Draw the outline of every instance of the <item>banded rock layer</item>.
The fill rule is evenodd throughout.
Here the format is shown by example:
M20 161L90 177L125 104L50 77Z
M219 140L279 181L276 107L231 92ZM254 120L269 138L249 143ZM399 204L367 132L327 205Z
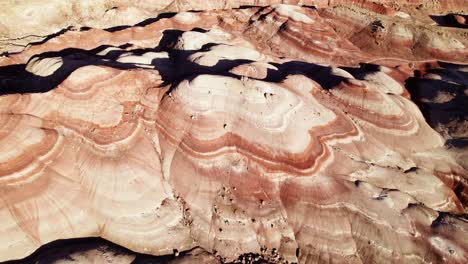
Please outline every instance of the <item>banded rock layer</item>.
M147 0L143 1L103 0L73 0L69 1L51 0L3 0L0 4L0 53L8 53L22 51L33 43L41 42L50 38L49 34L59 34L71 29L84 27L101 28L119 28L123 25L140 24L142 20L151 20L159 15L163 15L167 12L179 12L193 10L205 10L239 8L247 6L268 6L276 4L289 4L311 6L322 8L344 6L355 6L367 9L378 14L397 15L405 17L407 14L398 10L406 10L412 16L416 17L426 24L435 24L427 15L432 15L439 22L459 25L465 23L463 15L467 15L466 4L465 0L435 0L429 1L423 0L399 1L379 0L249 0L236 1L232 0ZM452 12L456 15L437 16L440 12L444 14Z
M93 29L71 30L17 53L0 58L0 206L2 241L0 245L0 260L20 259L30 254L42 245L58 239L101 237L136 252L152 255L167 255L198 248L213 254L218 261L234 261L247 254L256 254L266 261L310 263L466 263L468 256L467 219L467 179L466 152L463 146L456 150L446 148L453 138L463 142L466 129L466 112L461 108L449 122L439 122L431 105L423 114L417 105L449 102L448 97L423 97L428 81L437 80L457 90L458 101L466 99L466 29L455 28L449 31L435 25L428 27L421 22L396 12L373 10L368 6L344 5L318 8L287 5L180 13L161 16L150 23L110 30ZM425 121L436 127L440 123L451 131L441 135Z

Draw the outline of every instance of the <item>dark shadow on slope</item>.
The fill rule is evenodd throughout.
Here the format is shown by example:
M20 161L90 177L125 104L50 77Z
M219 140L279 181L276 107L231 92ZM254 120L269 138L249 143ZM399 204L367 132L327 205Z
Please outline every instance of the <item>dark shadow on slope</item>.
M184 31L169 29L164 31L159 44L154 48L126 50L133 46L128 44L115 47L104 45L91 50L71 48L55 52L47 52L34 56L29 60L35 59L46 60L50 58L60 58L64 63L54 72L48 76L39 76L25 70L27 65L17 65L0 67L0 94L25 93L43 93L55 88L69 76L72 72L81 67L90 65L111 67L119 69L138 69L143 68L158 71L163 81L162 86L170 85L169 92L176 87L183 80L193 80L197 75L206 74L224 76L240 79L242 77L228 71L240 65L252 63L254 61L242 59L231 60L220 58L215 65L209 66L200 65L191 61L189 57L198 52L202 55L219 44L211 43L206 44L198 50L180 50L175 47ZM324 66L300 61L291 61L284 63L271 63L277 70L268 69L267 76L263 81L276 82L281 82L290 74L302 74L317 82L325 89L332 89L348 78L333 74L331 67ZM117 60L122 56L130 55L135 56L143 55L148 52L167 52L167 56L153 59L150 64L143 65L138 63L118 62ZM365 75L378 70L378 65L364 64L359 68L345 68L357 78L364 78ZM108 48L118 48L108 51L103 55L98 55Z
M64 34L65 33L73 29L73 28L74 27L70 26L66 28L52 34L45 37L43 40L35 42L31 42L30 45L39 45L44 43L52 39Z
M113 33L114 32L115 32L127 29L133 27L130 25L118 25L120 26L116 26L104 29L105 31Z
M166 19L174 17L177 13L171 12L169 13L163 13L159 14L156 18L150 18L136 24L133 26L143 27L158 21L162 19Z
M317 10L317 7L313 5L301 5L301 7L314 10Z
M359 63L360 67L359 68L347 67L339 67L342 69L350 73L355 78L359 80L364 80L369 74L373 74L377 72L381 71L380 66L375 64L363 63Z
M173 29L168 29L164 31L162 36L156 48L157 51L172 51L177 42L184 32L185 31Z
M414 77L408 79L405 84L406 88L410 92L412 100L419 106L428 123L446 139L449 146L460 148L468 147L468 73L457 70L461 65L439 62L440 68L428 69L423 72L416 71Z
M162 13L155 17L146 19L132 26L130 25L121 25L104 29L105 31L110 32L115 32L123 30L128 28L135 27L144 27L148 25L156 22L162 19L169 18L171 18L177 14L178 13Z
M210 31L202 28L196 27L194 28L192 28L191 31L202 33L206 33Z
M430 16L432 20L436 22L439 26L448 27L464 28L468 28L468 15L449 13L451 14L441 15L432 15Z
M83 26L79 28L79 31L88 31L92 29L92 28L87 26Z
M260 6L252 5L242 5L237 8L233 8L231 9L237 10L242 9L246 9L257 8Z
M241 78L229 72L230 69L239 65L252 62L248 60L230 60L222 59L218 61L216 65L210 66L203 66L189 61L189 56L197 52L208 51L214 44L207 44L199 50L177 50L173 49L178 37L183 33L182 31L166 30L160 43L157 48L125 50L130 45L122 45L116 50L112 50L103 55L97 54L112 46L104 45L94 49L90 50L71 48L55 52L48 52L33 56L29 61L30 62L34 59L45 60L52 59L58 59L62 60L62 65L56 70L48 76L40 76L26 70L27 64L5 66L0 68L0 95L19 93L40 93L47 92L55 88L67 78L72 72L81 67L92 65L97 66L103 66L126 70L131 69L149 69L157 70L161 76L164 85L172 85L174 88L181 80L190 80L201 74L211 74ZM160 52L164 51L169 54L169 58L159 58L153 59L149 65L143 65L136 63L125 63L116 61L121 55L142 55L148 52Z
M115 32L123 30L132 27L144 27L165 18L171 18L178 13L167 12L169 13L160 13L157 17L151 18L146 19L132 26L130 25L121 25L104 29L105 31L110 32ZM39 41L29 43L29 45L38 45L42 44L71 30L73 30L73 26L68 27L44 37L45 38ZM6 56L21 53L19 52L4 52L0 53L0 57L2 56ZM93 29L87 26L83 26L78 29L80 31L87 31Z
M156 264L160 264L167 263L174 260L188 256L190 256L189 253L181 252L177 257L174 254L161 256L156 256L138 253L135 252L104 239L96 237L90 237L86 238L81 238L61 240L57 240L49 243L42 246L29 256L23 259L1 262L1 264L47 264L59 261L75 261L72 254L77 254L84 253L91 250L96 250L103 254L109 254L114 256L125 255L133 255L137 257L131 262L134 264L147 264L151 263Z
M131 64L121 63L106 60L106 57L99 57L95 54L110 46L101 46L95 49L87 51L87 50L72 48L66 49L56 52L48 52L38 55L33 56L29 61L31 62L34 59L44 60L56 58L62 60L62 65L56 70L48 76L40 76L26 70L26 64L0 67L0 95L4 94L19 93L40 93L49 91L58 85L74 71L81 67L89 65L99 65L125 69L138 68Z
M295 74L302 74L318 83L323 88L327 90L331 89L337 86L342 82L346 81L347 78L334 74L331 67L305 62L298 61L292 61L281 64L275 63L270 63L274 66L279 70L268 69L267 74L266 80L273 82L280 82L284 80L288 75ZM364 71L364 68L352 68L353 70L358 71ZM350 70L350 68L346 70Z
M29 43L28 46L40 45L52 39L64 34L65 33L73 29L72 25L68 27L63 29L59 31L46 36L41 40ZM7 52L9 51L0 53L0 57L5 56L7 56L17 54L22 52L23 51L15 52ZM40 38L42 36L35 36Z

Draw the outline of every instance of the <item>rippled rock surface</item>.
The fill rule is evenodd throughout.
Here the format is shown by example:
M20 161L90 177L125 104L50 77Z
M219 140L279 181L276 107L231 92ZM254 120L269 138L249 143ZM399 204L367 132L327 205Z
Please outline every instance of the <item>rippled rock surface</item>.
M96 27L71 28L20 49L7 49L0 61L0 260L15 263L107 263L174 263L262 262L281 263L464 263L468 262L467 181L468 175L467 132L468 32L464 20L463 9L463 1L410 1L286 1L289 5L268 1L219 2L215 1L174 1L161 8L154 6L155 13L135 3L131 24L105 29L105 18ZM80 25L87 25L98 18L84 17ZM123 11L118 4L109 12Z

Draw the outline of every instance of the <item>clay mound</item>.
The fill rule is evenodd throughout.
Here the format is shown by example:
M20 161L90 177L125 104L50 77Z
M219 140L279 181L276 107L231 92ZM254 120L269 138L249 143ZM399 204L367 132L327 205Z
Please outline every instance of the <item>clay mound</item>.
M461 158L466 152L462 145L456 152L446 147L452 137L464 138L466 129L465 111L461 103L466 99L466 39L459 37L463 29L456 29L449 38L435 38L436 33L395 16L395 12L375 10L368 5L313 8L283 4L165 15L146 23L110 30L92 29L70 30L45 42L0 59L0 231L5 235L0 246L0 260L21 259L53 240L89 237L100 237L136 252L152 255L167 255L199 248L207 259L225 262L262 260L273 262L318 263L414 263L464 263L468 261L467 222L467 168ZM457 129L445 122L450 132L442 137L434 128L439 105L453 100L458 108L454 113ZM378 38L374 36L393 19L414 34L417 44L410 47L393 28ZM356 16L361 11L381 19L380 25L374 21L358 32L356 25L367 16ZM362 44L370 39L383 41L385 47ZM457 92L457 99L431 93L446 93L444 89ZM85 249L81 257L96 255L93 249ZM443 59L457 63L437 62Z

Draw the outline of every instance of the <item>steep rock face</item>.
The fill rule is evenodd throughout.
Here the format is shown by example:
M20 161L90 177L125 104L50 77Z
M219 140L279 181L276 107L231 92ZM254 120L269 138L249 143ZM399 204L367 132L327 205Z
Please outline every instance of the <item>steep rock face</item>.
M139 253L165 255L200 248L216 256L216 261L244 260L252 254L272 262L336 263L419 263L432 262L465 263L468 258L468 243L466 235L467 178L466 151L462 144L456 151L447 148L446 140L465 140L466 114L462 104L466 98L466 30L456 28L434 41L439 28L408 22L387 3L388 9L373 9L375 4L363 1L358 5L329 7L324 2L322 8L282 5L172 14L135 26L110 30L91 29L71 30L18 53L0 58L0 229L5 236L0 244L1 261L25 257L41 246L54 240L84 237L101 237ZM439 104L456 101L458 109L448 123L438 118ZM433 129L440 123L449 129L443 137ZM426 83L436 81L449 92ZM368 26L357 32L357 25L363 21ZM386 44L382 46L364 43L371 40ZM181 0L170 5L184 9ZM402 39L412 35L412 46ZM392 21L399 22L385 31ZM455 65L436 60L451 60ZM253 4L268 5L267 0ZM85 256L94 255L92 248Z

